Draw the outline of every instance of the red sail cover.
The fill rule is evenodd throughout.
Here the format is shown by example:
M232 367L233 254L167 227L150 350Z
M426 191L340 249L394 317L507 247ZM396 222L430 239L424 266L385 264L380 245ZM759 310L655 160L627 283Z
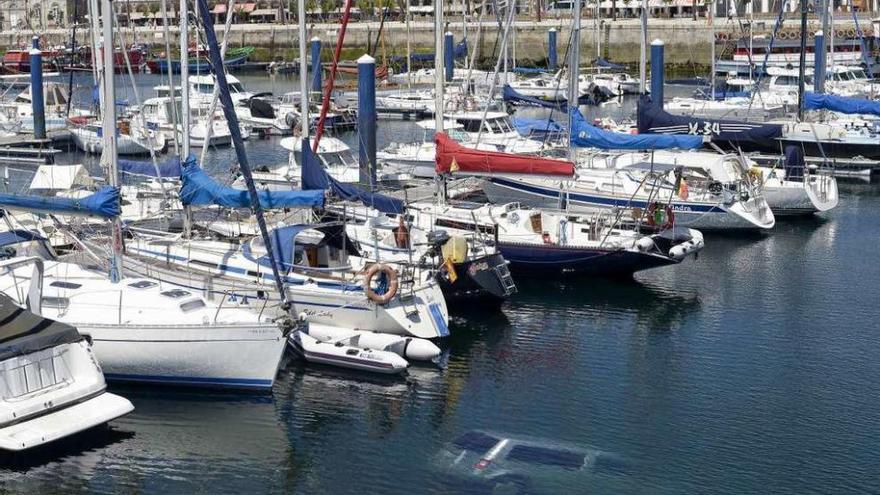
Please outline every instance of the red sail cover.
M479 150L463 147L444 133L437 133L435 137L436 149L436 172L441 173L460 172L476 174L526 174L572 176L574 172L574 163L566 161L506 153Z

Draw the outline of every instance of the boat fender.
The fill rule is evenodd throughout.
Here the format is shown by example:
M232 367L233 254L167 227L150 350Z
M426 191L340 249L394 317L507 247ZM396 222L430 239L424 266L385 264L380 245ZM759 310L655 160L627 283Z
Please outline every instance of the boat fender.
M672 228L674 224L674 214L672 208L667 205L665 206L660 203L655 202L649 206L647 214L647 223L652 226L658 226L659 224L661 230ZM661 207L662 209L662 213L666 215L661 215Z
M650 250L654 245L654 241L651 237L647 236L643 237L636 242L636 246L640 252L646 252Z
M381 305L388 304L396 294L398 289L398 276L396 271L389 266L384 264L374 264L367 270L364 285L364 290L367 298L376 303ZM383 294L379 294L372 288L371 284L374 277L381 272L388 278L388 285L387 289Z
M679 260L683 259L692 249L693 245L692 241L687 241L683 243L672 247L669 251L669 256L674 259Z

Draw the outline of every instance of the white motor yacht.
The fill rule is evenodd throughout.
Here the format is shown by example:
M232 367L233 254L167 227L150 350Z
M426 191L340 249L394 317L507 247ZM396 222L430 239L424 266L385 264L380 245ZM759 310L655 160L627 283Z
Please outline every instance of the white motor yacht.
M74 327L39 316L42 300L38 291L27 294L22 304L0 292L0 318L3 324L0 330L0 451L22 451L55 441L113 420L134 410L129 400L106 391L105 379L88 342ZM0 270L7 270L23 260L13 258L0 261ZM16 235L8 231L4 236Z

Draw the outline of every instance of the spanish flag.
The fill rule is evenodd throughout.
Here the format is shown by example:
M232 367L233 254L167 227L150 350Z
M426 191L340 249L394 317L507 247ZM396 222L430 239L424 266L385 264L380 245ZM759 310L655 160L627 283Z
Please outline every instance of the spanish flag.
M443 264L447 271L448 277L450 283L455 283L458 277L455 269L454 264L450 258L446 258Z

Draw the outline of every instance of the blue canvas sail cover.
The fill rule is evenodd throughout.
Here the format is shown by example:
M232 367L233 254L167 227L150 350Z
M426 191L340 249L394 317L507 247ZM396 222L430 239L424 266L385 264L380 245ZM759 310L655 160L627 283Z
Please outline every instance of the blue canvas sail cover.
M804 108L811 110L823 110L821 109L850 114L867 114L880 116L880 102L859 98L838 96L830 94L806 92L804 96Z
M678 149L700 149L703 145L703 137L692 135L631 134L616 132L602 129L589 124L577 108L571 108L570 112L572 129L570 136L571 146L597 148L607 150L649 150L677 148Z
M768 145L774 140L782 136L782 125L776 124L760 124L729 120L709 119L672 115L665 111L658 105L651 103L650 98L643 97L638 102L638 129L640 134L654 133L659 134L688 134L704 136L711 136L713 141L725 141L733 143Z
M503 100L515 105L529 106L565 110L567 106L566 102L562 100L557 101L545 100L538 98L527 96L521 94L515 90L509 85L505 85L503 89Z
M182 169L179 157L175 156L165 161L155 164L152 162L148 162L120 159L118 161L118 168L120 172L151 177L178 178L182 175Z
M222 185L206 174L195 162L195 158L191 156L183 167L183 182L180 193L181 202L185 205L215 205L233 208L251 208L250 193L246 190L237 189ZM265 209L278 208L316 208L323 207L324 201L324 195L322 191L279 191L259 190L258 196L261 207Z
M520 117L515 117L511 120L518 133L524 136L542 136L548 134L558 134L566 131L566 127L564 124L549 118L543 119Z
M355 185L342 183L331 177L326 172L316 158L306 142L302 147L301 182L301 188L305 191L320 191L331 190L333 194L345 200L358 201L367 206L372 207L382 212L395 214L404 212L405 208L401 200L380 194L364 191Z
M118 187L104 186L96 192L88 196L81 198L46 197L0 193L0 207L37 213L50 213L80 216L94 216L106 218L111 218L120 215L120 193Z

